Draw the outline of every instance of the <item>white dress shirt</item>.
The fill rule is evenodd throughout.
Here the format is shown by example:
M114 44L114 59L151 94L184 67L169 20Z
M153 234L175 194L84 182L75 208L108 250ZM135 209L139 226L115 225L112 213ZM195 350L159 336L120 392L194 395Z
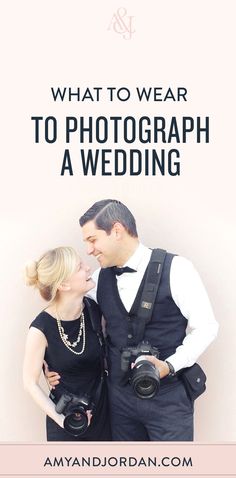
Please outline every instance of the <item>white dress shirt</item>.
M171 264L170 273L170 287L172 298L181 311L182 315L188 320L188 332L181 345L177 347L176 352L166 359L173 365L176 372L181 369L193 365L204 351L217 335L218 325L214 317L213 311L204 286L198 273L191 262L183 257L178 256L174 256ZM124 273L117 277L117 284L120 297L127 311L129 312L136 296L144 274L150 259L152 251L140 243L135 252L124 265L134 269L138 272ZM96 284L95 288L88 293L90 297L96 300L96 296L98 277L100 272L100 268L93 273L93 279Z

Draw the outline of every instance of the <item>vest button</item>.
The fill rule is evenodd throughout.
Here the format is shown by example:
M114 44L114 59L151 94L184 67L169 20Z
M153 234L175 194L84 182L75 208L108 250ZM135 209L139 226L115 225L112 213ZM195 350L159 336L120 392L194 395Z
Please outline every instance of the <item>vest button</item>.
M200 377L199 377L196 379L197 383L200 383L201 381Z
M128 334L128 338L130 339L134 337L133 336L132 334Z

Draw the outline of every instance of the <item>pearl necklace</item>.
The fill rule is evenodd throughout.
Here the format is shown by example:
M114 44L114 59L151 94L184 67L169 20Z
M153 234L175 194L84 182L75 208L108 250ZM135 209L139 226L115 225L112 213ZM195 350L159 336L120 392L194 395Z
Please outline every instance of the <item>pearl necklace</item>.
M84 314L82 311L80 318L80 327L78 335L77 340L72 343L68 340L68 336L65 332L63 327L61 323L61 318L57 310L56 313L56 318L60 337L65 346L73 353L77 355L81 355L84 352L85 348L86 341L85 330L85 321ZM74 348L80 343L81 337L83 334L83 339L82 348L80 352L76 352L76 351L72 349Z

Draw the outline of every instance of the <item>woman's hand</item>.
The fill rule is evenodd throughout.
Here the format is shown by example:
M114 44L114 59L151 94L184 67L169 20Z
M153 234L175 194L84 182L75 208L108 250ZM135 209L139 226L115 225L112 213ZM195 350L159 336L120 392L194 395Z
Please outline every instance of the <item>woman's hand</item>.
M60 427L64 429L64 422L65 416L62 414L58 414L58 418L57 422Z
M58 385L60 381L61 376L56 372L52 371L49 371L47 362L44 360L43 364L45 377L48 383L50 388L55 389L56 385ZM64 422L65 416L62 414L58 414L58 418L57 422L63 429L64 427ZM86 413L88 421L88 425L89 427L92 419L92 411L90 410L89 409Z
M92 418L92 411L90 410L89 409L86 413L88 420L88 427L90 425Z

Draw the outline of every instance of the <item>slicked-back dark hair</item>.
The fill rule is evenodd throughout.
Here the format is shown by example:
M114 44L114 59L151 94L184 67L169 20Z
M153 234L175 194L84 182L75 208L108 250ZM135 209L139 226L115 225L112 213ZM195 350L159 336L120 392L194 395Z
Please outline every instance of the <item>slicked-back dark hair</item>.
M110 234L113 226L117 222L122 224L130 236L134 237L138 237L136 226L136 223L134 217L128 208L124 204L117 200L109 199L105 199L97 202L90 207L79 220L80 226L84 226L87 222L91 221L95 222L97 228L106 231L107 234Z

